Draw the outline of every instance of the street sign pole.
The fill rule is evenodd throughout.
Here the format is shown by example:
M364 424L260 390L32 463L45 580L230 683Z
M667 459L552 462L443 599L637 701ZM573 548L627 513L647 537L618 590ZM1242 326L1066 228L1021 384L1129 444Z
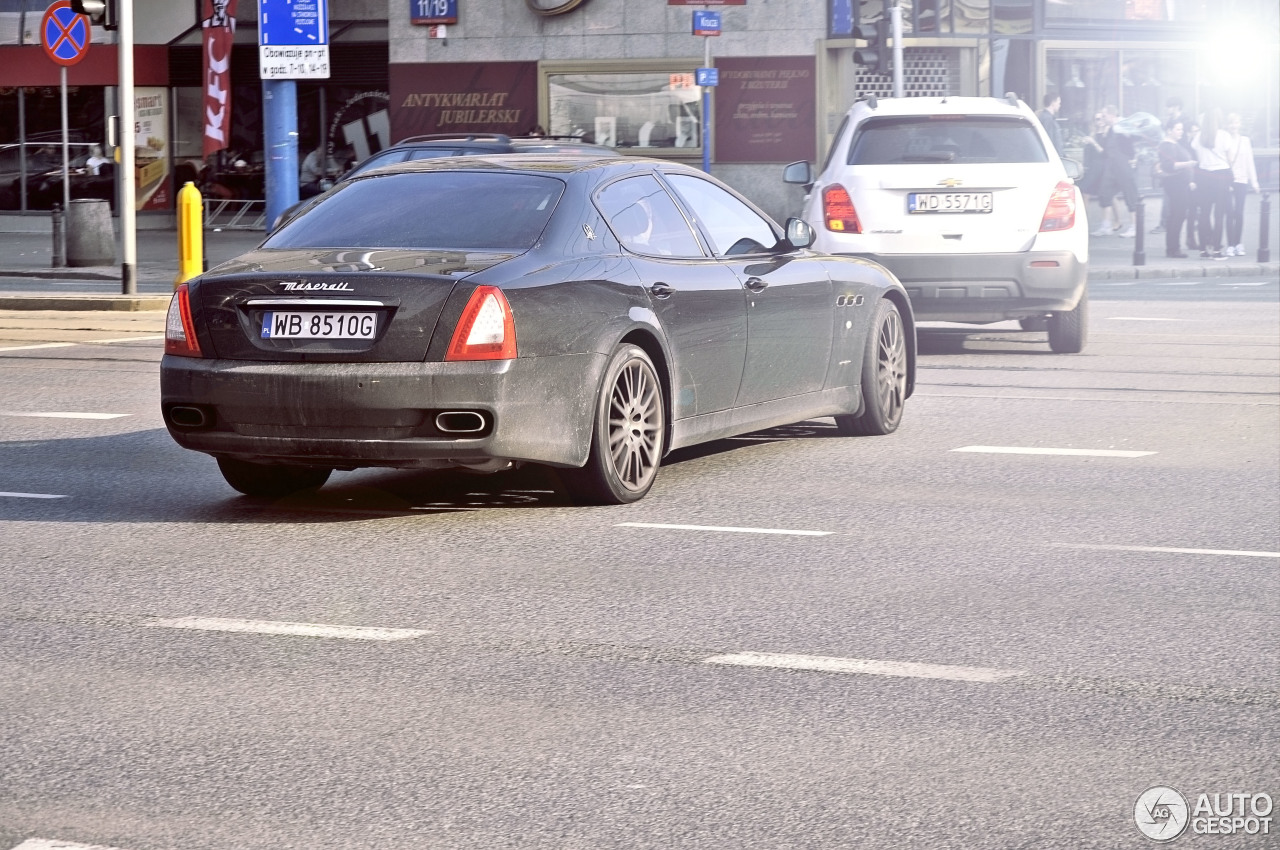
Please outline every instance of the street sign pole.
M69 155L69 132L67 82L67 66L63 65L60 68L60 98L62 141L62 188L63 202L62 207L64 215L69 213L70 188ZM60 232L60 251L59 256L65 259L66 255L66 227Z
M133 50L134 36L133 0L118 0L118 56L120 134L120 219L122 266L122 293L129 296L137 293L136 190L135 157L136 127Z
M710 120L710 87L702 86L702 93L703 162L702 163L704 172L710 174L711 125ZM710 68L710 37L704 37L704 68Z
M710 153L712 141L711 122L710 89L718 83L717 72L711 66L710 38L720 34L722 24L719 12L695 10L692 16L692 30L693 34L704 38L704 65L696 71L695 82L701 89L701 104L702 164L704 172L710 173Z

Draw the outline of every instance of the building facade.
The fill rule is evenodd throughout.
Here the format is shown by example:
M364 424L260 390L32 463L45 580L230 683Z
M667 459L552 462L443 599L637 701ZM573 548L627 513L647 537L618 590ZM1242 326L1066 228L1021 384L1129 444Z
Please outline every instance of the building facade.
M298 158L318 144L345 149L357 157L410 135L433 133L571 134L640 154L701 164L706 143L712 171L780 219L798 210L799 190L781 183L780 165L796 159L821 160L843 115L856 96L892 94L892 80L853 64L856 26L884 19L886 0L724 0L693 7L682 0L329 0L332 74L327 81L298 81ZM910 95L1000 95L1012 91L1037 108L1046 92L1063 98L1059 118L1070 153L1103 105L1163 117L1172 97L1192 116L1212 106L1240 113L1259 157L1260 172L1274 185L1280 124L1279 4L1272 0L902 0L904 89ZM199 0L134 0L139 77L156 125L143 137L177 180L213 170L219 190L243 196L261 191L262 87L258 74L256 2L239 0L232 59L232 137L229 149L209 163L199 154L203 123ZM46 0L0 0L0 142L47 138L57 130L57 70L40 49L37 24ZM70 68L72 131L80 139L105 142L106 118L114 108L114 35L94 29L93 66ZM722 13L720 36L693 35L692 12L709 6ZM693 75L708 61L720 74L704 121L702 92ZM171 191L149 197L156 210L172 203Z

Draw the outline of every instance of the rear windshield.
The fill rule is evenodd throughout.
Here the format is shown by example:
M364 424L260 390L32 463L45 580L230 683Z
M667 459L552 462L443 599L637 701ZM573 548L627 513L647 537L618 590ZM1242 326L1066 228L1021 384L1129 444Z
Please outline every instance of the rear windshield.
M348 181L280 229L263 243L264 248L386 248L521 251L531 248L546 225L565 188L563 181L544 176L499 172L449 171L379 175Z
M1034 127L1025 119L1015 116L900 116L868 119L860 128L851 145L848 162L852 165L876 165L922 163L1043 163L1048 161L1047 153Z

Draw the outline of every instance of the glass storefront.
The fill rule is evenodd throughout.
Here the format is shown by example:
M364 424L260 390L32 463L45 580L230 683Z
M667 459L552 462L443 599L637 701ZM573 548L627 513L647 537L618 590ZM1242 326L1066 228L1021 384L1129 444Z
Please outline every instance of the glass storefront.
M701 148L701 88L694 83L694 75L686 70L673 69L668 71L608 71L577 73L548 73L547 81L548 132L552 135L575 136L603 145L624 148Z

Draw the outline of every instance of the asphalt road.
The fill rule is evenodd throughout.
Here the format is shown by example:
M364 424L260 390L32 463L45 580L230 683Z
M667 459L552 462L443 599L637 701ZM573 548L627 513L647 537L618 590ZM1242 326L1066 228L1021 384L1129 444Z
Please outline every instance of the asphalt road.
M1152 281L1094 290L1090 345L1082 356L1052 356L1042 336L995 325L967 335L945 326L921 331L922 371L900 432L887 438L843 439L822 419L676 453L646 500L622 509L569 507L553 474L531 469L500 476L380 471L337 473L320 493L270 503L240 498L221 481L211 460L176 448L158 419L156 315L97 330L63 317L0 315L0 848L49 849L58 841L141 850L340 848L928 848L1147 848L1133 809L1146 788L1169 785L1194 809L1200 796L1243 794L1244 807L1280 797L1280 300L1275 280L1254 286L1190 288ZM1176 847L1280 847L1280 812L1259 835L1192 834L1221 824L1199 814ZM1245 811L1238 829L1262 831L1262 818Z

